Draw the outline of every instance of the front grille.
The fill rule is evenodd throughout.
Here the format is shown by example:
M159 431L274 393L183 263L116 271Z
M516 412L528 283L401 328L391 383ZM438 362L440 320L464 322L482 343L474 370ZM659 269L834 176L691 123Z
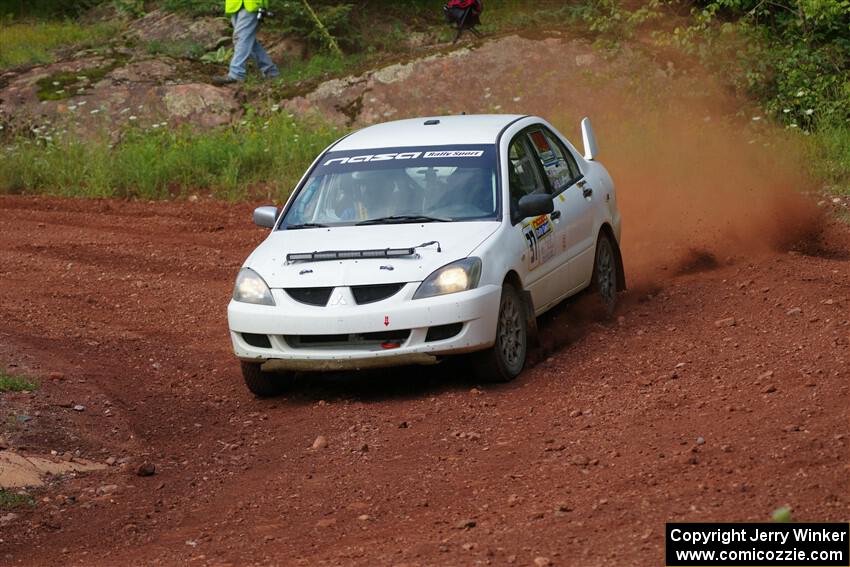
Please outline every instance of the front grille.
M351 290L357 304L365 304L372 303L386 299L398 293L404 285L403 283L395 283L391 284L384 284L370 285L352 286Z
M284 339L291 348L334 347L379 347L386 343L402 344L410 337L410 330L396 330L392 331L383 331L367 333L347 334L296 335L285 335Z
M298 302L315 306L326 306L334 287L317 287L315 288L288 288L284 290L288 295Z
M429 327L426 337L426 342L445 340L456 336L461 330L463 326L463 323L455 323L451 324Z

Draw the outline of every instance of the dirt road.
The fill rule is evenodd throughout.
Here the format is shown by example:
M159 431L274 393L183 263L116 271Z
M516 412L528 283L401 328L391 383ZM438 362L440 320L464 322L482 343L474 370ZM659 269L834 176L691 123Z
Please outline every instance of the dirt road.
M557 565L658 565L662 560L664 521L765 520L778 505L790 505L797 520L845 520L850 516L848 356L850 288L850 240L846 226L828 225L819 244L798 252L777 251L696 261L625 294L619 320L604 324L583 320L580 300L560 309L543 324L545 347L539 363L508 386L483 386L468 382L454 366L302 379L282 398L258 402L244 389L226 334L225 308L237 268L264 233L250 224L250 206L207 203L131 203L8 197L0 199L0 359L10 371L42 377L38 392L0 396L5 442L21 453L47 455L54 451L115 465L30 491L39 503L0 527L0 557L5 565L530 565L540 556ZM136 467L145 460L157 467L154 476L137 476ZM327 448L310 449L318 435L328 438Z
M240 262L265 234L250 223L251 206L201 202L149 203L0 196L0 368L41 379L37 392L0 394L0 452L109 465L101 471L67 475L30 492L38 506L0 514L0 565L235 565L533 565L541 556L555 565L660 565L665 521L765 520L776 507L788 504L799 521L846 520L850 517L850 370L850 232L846 225L823 224L796 195L810 187L804 152L723 87L665 55L628 49L604 57L589 44L556 34L541 41L510 36L443 57L390 67L362 80L338 81L288 105L294 111L315 109L358 123L439 112L537 112L574 137L581 116L592 115L604 162L616 181L624 222L624 253L631 285L615 320L603 324L586 318L579 299L546 317L537 363L510 385L484 386L470 382L458 366L302 378L280 399L257 401L247 393L230 349L224 312ZM151 477L135 474L143 463L156 467ZM327 438L327 447L311 448L318 436Z

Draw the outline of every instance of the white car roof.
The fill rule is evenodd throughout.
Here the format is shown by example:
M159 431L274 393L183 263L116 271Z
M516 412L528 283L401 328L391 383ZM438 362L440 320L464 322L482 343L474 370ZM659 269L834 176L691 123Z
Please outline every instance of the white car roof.
M492 115L462 115L425 117L388 122L367 127L351 134L332 147L330 151L343 151L378 148L472 144L495 144L498 136L509 124L525 116L521 115L490 114ZM439 124L425 125L426 121L439 121Z

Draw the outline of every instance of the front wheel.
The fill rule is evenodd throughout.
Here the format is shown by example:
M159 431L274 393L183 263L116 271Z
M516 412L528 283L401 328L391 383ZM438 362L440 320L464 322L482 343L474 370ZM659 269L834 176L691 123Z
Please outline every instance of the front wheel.
M502 291L498 317L495 343L492 348L480 354L476 366L476 373L479 379L490 382L508 382L520 374L525 364L528 347L528 323L525 305L519 292L511 283L504 283Z
M609 237L606 233L602 232L598 237L591 287L606 317L613 315L617 303L618 277L617 262L613 246Z
M241 367L243 378L247 387L256 397L261 398L271 397L282 393L285 389L288 379L286 375L278 373L263 372L261 368L261 363L254 363L242 361Z

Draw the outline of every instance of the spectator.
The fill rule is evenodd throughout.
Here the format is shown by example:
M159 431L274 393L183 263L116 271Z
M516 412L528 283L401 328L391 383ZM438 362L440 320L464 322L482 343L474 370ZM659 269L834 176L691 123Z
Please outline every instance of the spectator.
M231 22L234 30L233 35L234 53L226 76L216 77L212 80L216 84L226 84L245 81L246 72L246 63L250 56L254 59L260 71L265 78L271 78L279 76L279 71L277 67L260 44L256 36L264 12L267 8L268 0L225 0L225 13L231 17Z

